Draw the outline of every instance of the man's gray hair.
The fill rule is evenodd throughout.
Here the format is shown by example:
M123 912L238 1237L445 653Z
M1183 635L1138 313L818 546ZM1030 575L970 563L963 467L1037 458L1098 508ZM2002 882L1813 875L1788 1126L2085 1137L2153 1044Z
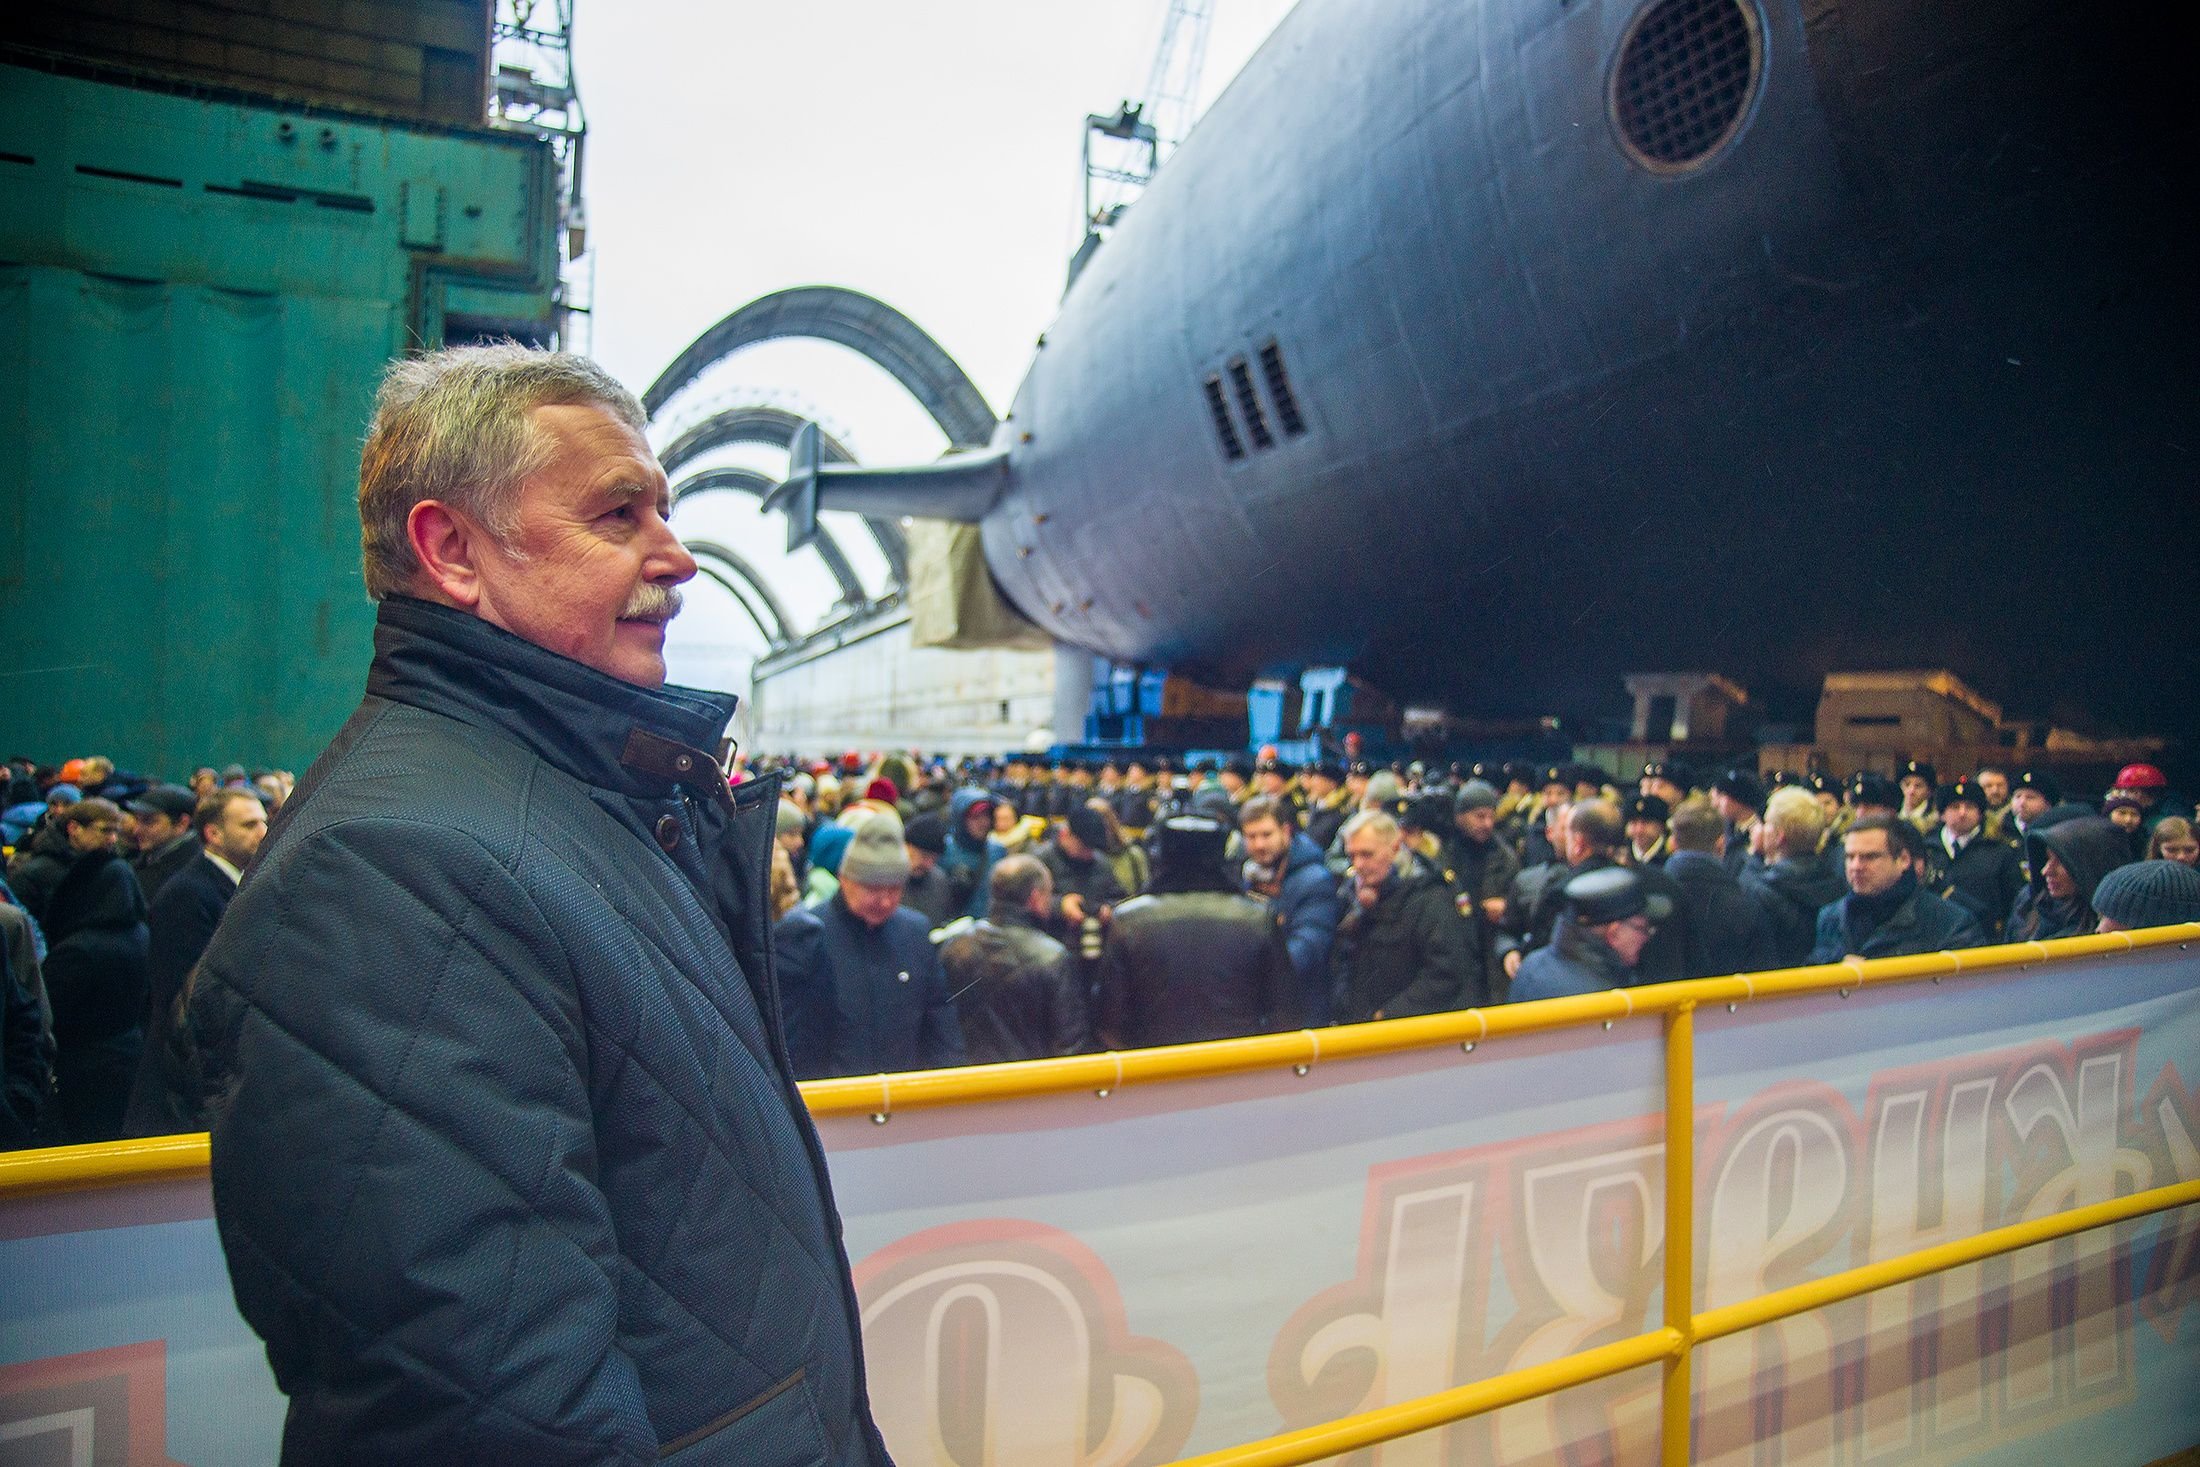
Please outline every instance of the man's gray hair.
M1044 888L1051 890L1052 877L1048 867L1038 859L1029 855L1017 854L1002 858L994 867L989 877L989 900L993 909L1005 912L1020 910L1028 906L1034 893Z
M431 498L456 508L508 543L514 533L519 486L543 466L549 446L528 415L539 406L579 404L598 406L640 432L648 418L635 396L595 363L579 356L505 344L452 348L392 362L384 376L362 454L359 495L365 589L376 600L408 590L421 570L408 542L407 523L412 507Z
M1402 831L1397 821L1384 810L1361 810L1346 821L1340 833L1340 838L1347 841L1362 830L1369 830L1381 843L1390 844L1402 840Z

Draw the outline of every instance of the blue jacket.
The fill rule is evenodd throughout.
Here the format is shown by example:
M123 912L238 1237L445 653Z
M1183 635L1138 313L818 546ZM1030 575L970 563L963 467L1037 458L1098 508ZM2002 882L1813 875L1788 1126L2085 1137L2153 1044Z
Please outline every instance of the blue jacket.
M1323 851L1303 831L1294 833L1286 852L1284 884L1269 906L1282 930L1290 959L1299 979L1302 1022L1312 1027L1331 1023L1329 956L1343 909L1338 880L1325 864Z
M778 780L753 780L730 794L709 753L734 706L726 694L633 688L453 610L398 598L381 603L366 698L281 812L193 978L189 1022L209 1088L215 1212L240 1312L264 1339L277 1382L290 1396L285 1463L649 1464L885 1463L868 1407L855 1300L822 1154L779 1042L766 889Z
M789 1056L798 1078L887 1073L964 1064L963 1037L928 921L910 909L897 908L877 930L860 921L837 894L816 907L798 907L780 920L774 934Z
M1832 963L1851 955L1870 958L1921 954L1980 946L1986 938L1970 912L1920 886L1869 935L1859 939L1850 912L1853 895L1845 896L1821 909L1817 921L1815 946L1808 960L1814 964Z
M1570 914L1562 914L1555 925L1552 942L1528 954L1513 979L1508 1002L1518 1002L1595 993L1630 986L1635 974L1621 962L1618 954L1598 936L1576 927Z
M973 844L963 826L969 810L981 801L990 805L995 799L990 791L972 785L957 789L951 797L947 816L948 838L938 866L947 875L959 902L953 915L968 915L981 920L988 914L991 870L1006 853L1000 842L989 835Z

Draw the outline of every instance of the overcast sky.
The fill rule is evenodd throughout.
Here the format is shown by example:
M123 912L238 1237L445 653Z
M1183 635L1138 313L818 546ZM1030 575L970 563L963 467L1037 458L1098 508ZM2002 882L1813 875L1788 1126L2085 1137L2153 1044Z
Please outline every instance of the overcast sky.
M579 0L572 51L587 121L586 195L595 268L594 355L638 392L706 327L755 297L800 284L836 284L872 294L908 314L964 366L997 412L1004 410L1056 305L1079 230L1082 119L1142 93L1164 21L1166 0L811 0L778 6L725 0ZM779 343L738 354L663 415L672 425L734 398L778 403L822 420L868 462L918 461L939 453L945 440L890 378L853 354L821 343ZM782 523L762 520L746 497L712 494L683 505L675 520L683 534L731 543L773 581L798 619L822 614L834 591L813 551L786 557ZM674 679L743 691L756 636L727 595L701 583L671 638ZM1285 13L1290 0L1215 0L1201 104L1210 103ZM838 537L867 579L880 565L859 529ZM722 458L780 474L785 458L735 449Z

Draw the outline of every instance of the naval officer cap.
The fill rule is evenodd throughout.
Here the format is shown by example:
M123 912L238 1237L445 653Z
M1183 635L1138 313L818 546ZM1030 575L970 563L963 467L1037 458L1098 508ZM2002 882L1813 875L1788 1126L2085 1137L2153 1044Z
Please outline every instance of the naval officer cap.
M1655 925L1669 919L1673 910L1668 896L1648 889L1636 871L1622 867L1603 867L1574 876L1563 885L1562 892L1567 912L1581 925L1595 926L1624 920L1641 913Z

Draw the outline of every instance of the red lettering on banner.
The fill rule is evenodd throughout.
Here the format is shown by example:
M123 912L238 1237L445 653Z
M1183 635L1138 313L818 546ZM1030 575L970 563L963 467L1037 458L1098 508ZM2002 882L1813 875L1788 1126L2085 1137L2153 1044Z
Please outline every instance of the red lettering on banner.
M988 1219L939 1227L911 1235L867 1258L852 1270L859 1295L873 1411L890 1451L898 1460L961 1467L1144 1467L1178 1457L1198 1409L1198 1380L1188 1360L1170 1345L1130 1335L1120 1292L1109 1269L1074 1236L1036 1223Z
M1646 1118L1379 1167L1371 1174L1357 1278L1315 1297L1286 1323L1269 1358L1270 1392L1290 1427L1419 1397L1646 1329L1658 1275L1649 1265L1662 1245L1662 1148L1655 1119ZM1482 1460L1546 1461L1577 1450L1584 1460L1627 1459L1655 1429L1655 1403L1635 1382L1603 1382L1476 1421L1383 1444L1368 1455L1383 1467L1428 1467ZM1493 1261L1502 1257L1504 1282L1516 1305L1498 1338L1487 1342Z
M1877 1073L1860 1117L1838 1090L1812 1082L1775 1086L1728 1112L1709 1107L1698 1119L1698 1299L1711 1308L2002 1226L2200 1174L2200 1107L2171 1067L2134 1103L2137 1032L2123 1030ZM1269 1390L1288 1427L1299 1427L1464 1384L1654 1328L1662 1273L1662 1127L1651 1117L1384 1165L1370 1171L1357 1276L1316 1296L1287 1322L1270 1355ZM2167 1339L2200 1287L2200 1209L2188 1209L1879 1292L1699 1347L1695 1360L1698 1463L1871 1464L1967 1455L2131 1398L2136 1389L2131 1248L2148 1240L2143 1306ZM1386 1466L1644 1459L1656 1446L1654 1385L1608 1381L1370 1450L1364 1460Z
M2182 1209L2164 1216L2164 1229L2152 1253L2140 1300L2141 1312L2165 1342L2175 1342L2183 1309L2200 1296L2200 1209ZM2200 1179L2200 1106L2173 1064L2162 1069L2140 1107L2142 1134L2156 1168L2159 1186Z
M1854 1158L1862 1151L1859 1121L1841 1093L1823 1085L1799 1083L1775 1086L1739 1109L1731 1121L1707 1135L1698 1172L1710 1189L1704 1199L1701 1295L1706 1307L1718 1307L1791 1286L1825 1271L1819 1266L1852 1228ZM1836 1448L1835 1341L1824 1318L1808 1313L1707 1344L1696 1352L1695 1381L1698 1403L1696 1461L1749 1463L1765 1438L1779 1437L1787 1464L1831 1463Z

